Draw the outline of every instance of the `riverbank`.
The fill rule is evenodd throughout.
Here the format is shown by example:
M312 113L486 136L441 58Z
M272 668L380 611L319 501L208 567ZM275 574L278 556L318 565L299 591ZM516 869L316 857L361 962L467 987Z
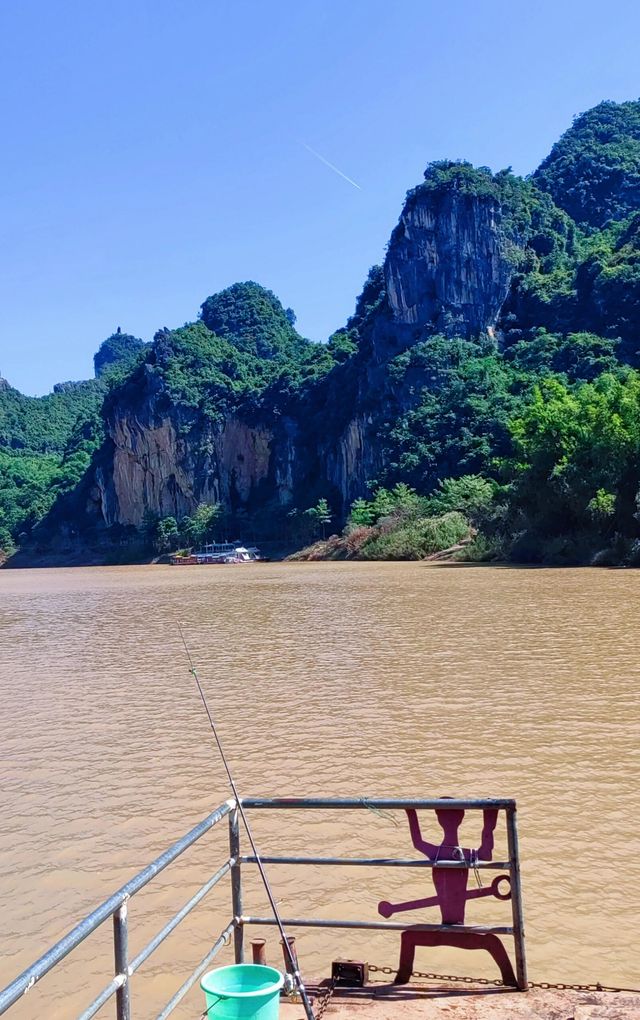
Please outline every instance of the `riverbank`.
M170 553L156 554L138 544L134 546L107 546L66 548L59 550L26 546L9 555L0 552L0 569L26 569L30 568L51 569L73 567L122 567L131 566L166 565L170 563ZM296 545L290 542L262 542L261 551L269 561L276 562L284 561L295 555Z
M447 560L472 563L511 563L515 565L555 566L640 567L640 542L626 543L616 537L608 547L595 550L577 536L570 548L561 544L536 543L523 536L512 546L504 539L480 529L465 513L454 510L436 516L404 511L393 513L372 524L347 524L342 531L313 541L286 539L269 540L261 537L257 541L262 553L270 562L361 561L420 561ZM104 541L94 544L69 544L61 548L53 548L32 543L10 553L0 550L0 568L43 568L169 564L170 552L158 553L142 541L111 543Z

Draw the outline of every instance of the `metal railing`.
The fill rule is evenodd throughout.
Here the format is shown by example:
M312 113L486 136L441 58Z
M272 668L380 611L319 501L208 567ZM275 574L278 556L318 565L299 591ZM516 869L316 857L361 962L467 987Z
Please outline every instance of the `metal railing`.
M256 864L256 857L241 854L239 813L235 799L230 799L220 806L83 920L0 993L0 1016L20 1000L39 981L105 922L112 918L115 976L79 1016L78 1020L90 1020L111 998L116 997L116 1020L131 1020L130 979L217 883L229 873L231 888L232 917L209 951L159 1014L156 1020L166 1020L205 971L214 958L233 936L235 962L244 961L244 926L249 925L277 925L276 917L262 917L243 914L241 869L243 865ZM511 884L512 925L422 924L409 925L405 922L395 922L300 918L282 918L285 928L318 927L322 928L403 931L410 927L413 931L506 934L514 937L518 988L527 988L524 928L515 801L510 799L422 799L242 798L244 809L307 810L367 810L421 809L430 810L504 810L506 814L508 861L437 861L437 868L508 870ZM201 887L133 959L129 959L127 904L133 896L227 816L229 820L229 858ZM263 864L433 868L435 863L428 859L261 856Z
M218 882L238 864L232 856L200 889L163 928L131 961L128 956L128 929L127 906L130 899L226 816L228 815L232 843L238 844L238 812L234 800L229 800L219 807L85 918L0 993L0 1015L5 1012L109 918L113 921L115 977L80 1015L78 1020L91 1020L110 998L116 996L116 1015L119 1020L130 1020L130 978L177 926ZM169 1016L221 948L229 942L234 926L233 920L226 927L208 954L162 1012L162 1018Z

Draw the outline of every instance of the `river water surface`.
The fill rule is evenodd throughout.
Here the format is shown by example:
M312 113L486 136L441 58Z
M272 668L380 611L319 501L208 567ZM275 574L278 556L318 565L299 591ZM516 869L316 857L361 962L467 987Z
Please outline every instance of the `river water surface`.
M638 985L637 922L640 913L638 643L640 575L637 571L519 569L415 564L264 564L238 567L136 567L0 572L1 712L0 987L10 980L74 923L229 796L176 627L181 620L242 792L247 795L392 797L511 796L518 799L529 970L532 980ZM377 919L377 902L432 894L430 875L407 870L271 867L271 880L284 915ZM255 812L253 825L263 853L413 856L405 817L362 812ZM230 892L225 880L133 978L134 1017L154 1017L230 919ZM130 902L131 948L134 954L224 860L228 847L225 822ZM9 1013L17 1019L44 1016L51 1020L75 1016L112 975L110 928L107 924ZM323 976L331 959L345 956L393 966L397 959L398 935L298 930L301 967L310 976ZM415 962L420 969L494 977L490 962L461 951L421 949ZM482 898L469 906L469 921L509 923L509 905ZM246 867L245 912L268 914L260 888ZM196 989L174 1015L195 1019L203 1007ZM480 818L466 814L464 845L478 846ZM250 930L268 937L269 962L280 964L274 929ZM428 911L394 919L439 920ZM433 819L424 814L424 835L435 836ZM494 855L505 853L502 833ZM215 963L232 962L229 949ZM112 1003L99 1016L113 1016Z

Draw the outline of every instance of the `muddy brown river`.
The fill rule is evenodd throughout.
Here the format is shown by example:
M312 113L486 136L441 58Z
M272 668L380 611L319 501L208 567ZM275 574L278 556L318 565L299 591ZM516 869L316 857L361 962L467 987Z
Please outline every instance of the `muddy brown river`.
M229 796L176 627L182 622L241 791L244 795L392 797L511 796L518 801L529 975L534 980L639 985L637 923L640 912L640 712L638 707L640 571L558 570L412 564L263 564L238 567L139 567L0 572L1 713L0 986L4 985L84 915ZM412 870L271 866L271 879L283 915L376 920L378 900L400 901L433 893L429 874ZM414 856L404 813L378 815L367 809L353 812L255 812L255 835L263 853L352 856ZM231 916L227 881L219 884L132 979L134 1018L154 1017L211 945ZM73 1018L112 977L113 963L108 923L9 1012L10 1018ZM131 950L133 955L221 864L228 850L226 823L217 828L130 902ZM399 935L303 929L296 932L303 973L323 976L333 957L363 958L383 966L397 963ZM419 948L416 963L423 970L494 977L493 964L481 954ZM510 905L481 898L469 905L469 921L510 924ZM269 913L252 869L245 867L244 911ZM194 1020L204 1007L196 988L173 1015ZM464 845L479 845L480 816L466 814ZM274 929L249 930L267 936L268 962L280 965L280 950ZM432 910L395 919L438 921ZM424 835L435 836L433 819L423 815ZM215 963L233 961L227 949ZM112 1002L99 1015L113 1017Z

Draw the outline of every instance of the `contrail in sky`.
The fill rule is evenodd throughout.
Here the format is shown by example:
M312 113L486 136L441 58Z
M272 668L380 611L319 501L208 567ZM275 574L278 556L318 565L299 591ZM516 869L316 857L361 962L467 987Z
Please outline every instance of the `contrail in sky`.
M362 190L361 186L345 174L338 168L330 162L306 143L302 143L304 147L308 151L325 165L358 190Z

